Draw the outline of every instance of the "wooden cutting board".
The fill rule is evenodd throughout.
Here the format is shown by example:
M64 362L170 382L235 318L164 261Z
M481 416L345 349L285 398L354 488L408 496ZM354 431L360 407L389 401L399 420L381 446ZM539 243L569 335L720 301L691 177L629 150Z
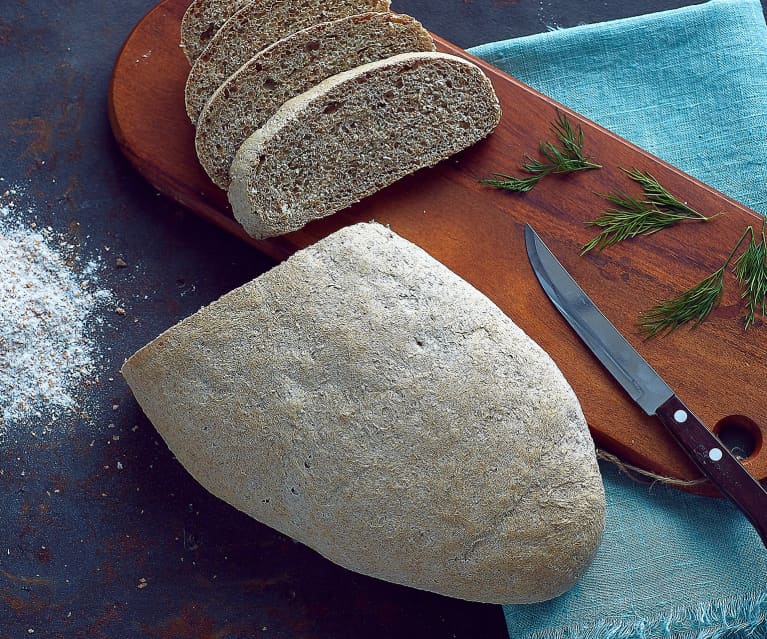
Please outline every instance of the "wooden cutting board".
M654 418L645 416L603 370L546 299L531 270L524 250L523 225L530 222L589 295L696 413L714 430L729 422L752 433L757 448L744 464L757 479L767 478L767 450L760 445L767 436L767 395L764 391L766 328L761 321L744 333L738 289L731 279L720 308L698 329L682 329L665 338L643 341L634 328L638 315L661 299L676 295L719 267L746 226L762 220L757 214L438 37L438 49L472 59L488 73L501 102L504 113L499 127L487 140L433 168L420 171L351 208L282 237L260 241L250 239L232 217L225 194L211 183L194 157L194 129L185 115L183 91L189 67L178 45L180 20L190 0L164 0L146 15L129 36L115 64L109 98L109 116L118 144L134 166L157 190L274 258L282 259L345 225L375 219L417 244L487 295L552 356L576 392L597 444L631 464L665 476L694 480L699 474ZM606 204L598 194L620 189L640 194L618 167L635 167L652 173L672 193L704 213L726 212L713 223L683 225L582 258L578 249L595 234L583 223L598 216ZM515 172L524 153L535 154L539 141L551 138L550 127L558 108L584 128L586 153L604 165L604 169L548 178L529 194L506 193L478 184L494 172ZM714 495L714 490L703 484L691 490Z

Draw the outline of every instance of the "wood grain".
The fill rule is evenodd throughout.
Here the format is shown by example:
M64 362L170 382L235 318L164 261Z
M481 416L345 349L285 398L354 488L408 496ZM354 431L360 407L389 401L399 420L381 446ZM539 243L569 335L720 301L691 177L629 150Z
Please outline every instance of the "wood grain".
M654 418L644 415L602 369L546 299L530 268L524 249L523 224L531 223L571 273L606 314L711 429L728 416L744 416L756 424L757 450L744 464L760 480L767 477L767 450L760 445L767 436L767 395L762 391L764 346L767 330L761 323L744 333L738 292L732 281L720 307L698 330L683 329L665 338L642 342L634 327L638 314L663 298L676 295L718 267L746 226L760 219L755 213L438 37L438 49L472 59L488 73L505 111L496 133L472 148L435 167L418 172L353 207L287 235L261 242L248 237L232 216L224 193L209 181L194 155L194 131L184 111L183 88L189 67L178 46L180 20L189 0L165 0L148 13L130 34L116 62L109 94L109 116L118 144L137 170L159 191L274 258L282 259L347 224L376 219L421 247L487 295L551 355L575 390L597 443L629 463L659 474L685 479L697 478L698 472ZM601 213L605 201L596 194L635 188L618 167L635 167L653 173L671 192L705 213L726 212L713 223L681 226L586 257L579 257L579 247L594 235L583 223ZM512 194L481 186L478 181L496 171L512 172L525 152L535 151L540 140L547 138L558 107L584 128L587 153L603 164L603 169L547 179L529 194ZM693 490L714 495L713 489L703 486Z

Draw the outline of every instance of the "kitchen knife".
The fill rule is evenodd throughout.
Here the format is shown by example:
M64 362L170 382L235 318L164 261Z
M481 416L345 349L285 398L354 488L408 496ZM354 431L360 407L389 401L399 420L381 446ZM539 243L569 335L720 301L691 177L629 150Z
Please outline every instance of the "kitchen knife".
M649 415L655 415L674 437L684 451L701 471L720 491L734 502L749 519L767 547L767 490L751 476L741 463L680 399L662 378L606 318L555 257L530 225L525 226L525 239L528 256L534 272L544 291L557 309L586 345L634 401Z

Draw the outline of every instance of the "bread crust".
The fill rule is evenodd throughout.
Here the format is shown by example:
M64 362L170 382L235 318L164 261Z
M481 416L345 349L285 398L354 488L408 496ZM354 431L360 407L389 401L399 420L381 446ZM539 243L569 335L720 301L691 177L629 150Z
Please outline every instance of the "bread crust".
M577 582L596 551L604 525L604 495L593 443L576 397L552 359L485 296L420 249L379 224L357 224L330 235L167 331L124 363L123 372L138 401L175 456L208 491L265 524L309 546L337 564L374 577L459 598L494 603L524 603L556 597Z
M195 125L203 108L218 87L254 55L274 42L298 30L320 22L324 22L345 16L373 11L380 12L389 10L390 0L335 0L331 2L316 0L258 0L247 4L227 19L211 39L190 70L185 89L185 99L187 114Z
M223 189L228 188L230 167L239 146L271 117L284 102L309 89L328 77L370 62L404 52L434 50L434 42L429 34L417 20L408 16L387 12L371 12L322 23L300 30L272 44L254 56L217 89L204 108L198 120L195 141L198 158L212 181Z
M279 235L301 228L310 221L335 213L413 172L431 166L481 140L493 130L500 120L501 108L490 81L478 67L470 61L449 54L424 52L399 54L330 77L304 93L286 102L267 122L241 145L232 164L228 195L235 217L252 237L263 238Z

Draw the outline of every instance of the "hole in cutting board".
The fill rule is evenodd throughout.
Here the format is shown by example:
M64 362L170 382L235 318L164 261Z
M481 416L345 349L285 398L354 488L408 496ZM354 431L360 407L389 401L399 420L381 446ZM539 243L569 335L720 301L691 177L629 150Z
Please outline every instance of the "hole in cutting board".
M749 418L739 415L734 415L723 418L715 425L714 432L731 453L741 461L746 460L760 451L762 444L762 437L759 427Z

